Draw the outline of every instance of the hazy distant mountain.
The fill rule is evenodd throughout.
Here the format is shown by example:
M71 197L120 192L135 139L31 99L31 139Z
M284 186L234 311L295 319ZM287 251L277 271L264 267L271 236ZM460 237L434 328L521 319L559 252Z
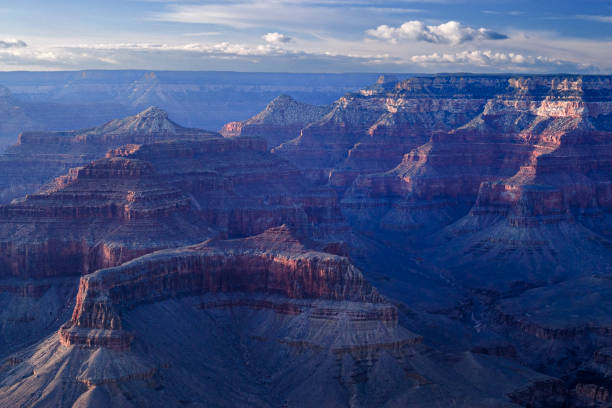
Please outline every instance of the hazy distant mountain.
M2 95L9 92L16 110L11 112L12 126L0 125L0 139L8 139L5 145L14 142L19 131L37 129L62 130L88 127L115 118L134 114L149 106L158 106L168 112L170 116L186 126L210 129L219 129L227 122L241 120L252 116L266 107L269 101L281 94L288 94L303 102L314 104L329 104L348 91L359 89L376 80L376 74L286 74L219 72L79 71L75 72L0 72L0 86L5 86L6 90L0 93L0 100L4 99ZM15 121L17 111L21 112L23 119ZM0 109L5 110L4 103L0 101Z

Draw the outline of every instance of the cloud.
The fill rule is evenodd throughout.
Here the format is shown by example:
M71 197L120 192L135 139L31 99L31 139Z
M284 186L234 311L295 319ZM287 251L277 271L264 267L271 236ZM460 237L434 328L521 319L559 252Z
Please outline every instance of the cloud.
M410 57L410 61L422 66L443 64L457 66L483 67L490 69L506 71L519 70L530 70L552 72L584 72L595 73L599 71L596 67L586 64L581 64L569 61L542 56L525 55L520 53L506 52L496 52L489 50L469 50L453 53L436 53L421 55L417 55Z
M24 41L20 40L0 40L0 49L20 48L24 48L28 46L27 45Z
M290 52L272 44L249 45L224 41L210 44L194 43L176 45L149 43L116 43L81 45L73 46L67 48L74 50L83 50L96 51L115 52L128 51L136 53L184 52L189 53L196 53L208 55L253 56L283 55Z
M204 1L167 1L166 5L159 10L145 14L145 18L149 20L188 24L202 24L209 25L214 28L226 26L242 30L253 28L265 30L283 30L305 34L339 32L343 33L350 32L361 33L365 27L370 26L374 12L378 18L395 19L400 14L424 12L422 9L407 8L403 5L414 2L402 0L390 3L384 0L243 0L208 0Z
M381 25L374 29L367 30L366 34L374 38L388 41L392 43L396 43L401 40L420 41L432 43L447 44L455 45L471 41L484 40L499 40L508 38L506 35L483 28L476 29L462 24L456 21L451 21L438 25L426 25L420 21L415 20L406 22L398 27L393 27L386 25Z
M456 53L435 53L423 55L416 55L409 58L412 62L421 64L458 63L464 64L487 65L500 62L522 64L528 62L527 58L521 54L496 52L489 50L484 51L478 50L473 51L464 51Z
M267 43L274 44L283 44L288 43L292 41L292 38L283 34L276 32L271 32L266 34L262 37Z

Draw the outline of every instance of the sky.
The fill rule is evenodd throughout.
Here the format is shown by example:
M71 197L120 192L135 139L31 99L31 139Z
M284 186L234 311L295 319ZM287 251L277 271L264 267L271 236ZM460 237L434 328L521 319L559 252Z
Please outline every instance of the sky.
M275 72L389 72L395 73L440 72L612 73L612 0L471 0L370 0L53 0L0 0L0 70L148 69L153 70L217 70Z

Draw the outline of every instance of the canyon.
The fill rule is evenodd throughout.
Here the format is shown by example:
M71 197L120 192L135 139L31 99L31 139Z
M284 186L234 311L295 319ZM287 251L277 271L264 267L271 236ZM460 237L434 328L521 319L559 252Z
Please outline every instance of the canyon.
M82 131L24 131L0 160L0 405L24 407L169 406L449 406L604 407L612 403L612 302L612 76L549 75L456 75L398 78L381 76L376 83L321 105L282 94L253 117L226 123L218 132L182 127L158 107Z

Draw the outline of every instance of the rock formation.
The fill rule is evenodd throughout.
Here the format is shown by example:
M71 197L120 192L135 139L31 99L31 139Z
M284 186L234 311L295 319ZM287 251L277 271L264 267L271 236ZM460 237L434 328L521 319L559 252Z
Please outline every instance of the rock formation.
M382 83L377 86L344 96L334 103L330 112L323 118L303 128L300 137L275 149L276 153L294 162L315 180L345 189L360 175L390 170L400 162L404 154L427 142L433 134L449 131L466 123L478 115L488 98L504 85L495 80L485 81L480 78L451 77L414 78L399 82Z
M609 311L599 302L589 300L605 287L603 280L593 284L591 274L607 280L612 266L610 205L612 80L606 76L480 76L443 75L395 81L381 79L376 85L338 100L326 116L303 127L298 137L272 150L297 165L316 183L334 188L341 197L340 207L354 229L369 239L364 255L355 257L362 268L380 279L380 287L407 302L404 291L415 291L435 299L450 292L466 296L455 308L435 310L435 302L426 301L428 310L472 322L484 345L477 350L504 350L509 342L526 364L550 374L566 376L567 392L556 389L569 406L606 402L609 388L608 375L599 368L583 367L597 349L608 346L606 329L589 329ZM522 297L572 299L559 313L559 319L572 327L561 329L535 322L532 310L501 318L498 312L506 303L526 305L531 302ZM529 388L513 394L522 405L541 391ZM554 301L531 309L550 311L556 310ZM588 310L603 307L601 314L589 321ZM570 311L588 323L573 325Z
M315 238L337 242L343 240L348 226L343 221L335 192L328 188L313 186L300 171L286 161L268 152L264 139L245 137L237 137L232 139L218 138L202 141L179 141L136 146L129 146L109 152L109 156L121 156L150 162L164 181L180 189L194 199L198 210L210 224L232 236L245 236L260 233L271 227L287 224Z
M341 196L341 209L353 226L368 234L400 233L404 238L416 237L418 244L440 248L438 268L453 268L456 280L468 285L495 286L494 282L473 282L465 275L469 270L477 281L493 265L504 285L527 281L531 284L579 275L586 266L605 272L610 266L610 174L612 166L610 117L612 85L609 77L553 76L469 76L448 75L389 81L383 78L374 86L340 98L326 116L303 127L300 136L274 149L275 153L294 163L316 182L336 189ZM597 255L583 260L576 257L577 252ZM431 242L425 243L422 235L431 235ZM566 248L564 242L572 242L573 248Z
M228 241L210 241L189 247L158 252L111 269L104 269L81 278L79 292L71 326L60 329L60 337L65 344L73 344L87 341L89 345L123 348L129 346L129 339L112 333L121 331L122 327L118 309L132 308L139 304L160 301L171 297L209 293L260 293L278 295L288 299L314 299L361 302L376 305L383 302L382 297L366 282L361 274L345 257L308 250L291 232L285 225L248 238ZM382 321L397 322L397 311L391 305L384 307L372 307L370 311L356 312L355 319L370 317ZM289 303L285 306L290 314L300 313L302 306ZM111 332L109 339L104 335L82 334L84 330ZM257 305L259 301L242 299L236 304ZM266 308L266 302L261 302L261 307Z

